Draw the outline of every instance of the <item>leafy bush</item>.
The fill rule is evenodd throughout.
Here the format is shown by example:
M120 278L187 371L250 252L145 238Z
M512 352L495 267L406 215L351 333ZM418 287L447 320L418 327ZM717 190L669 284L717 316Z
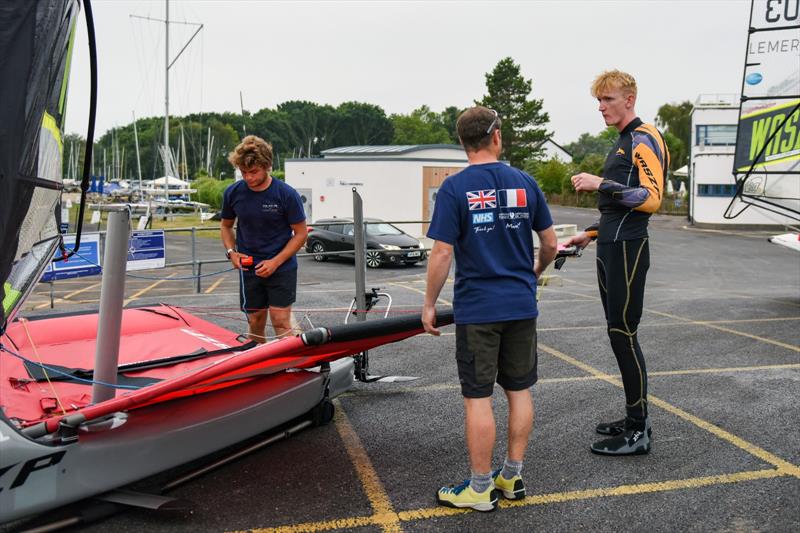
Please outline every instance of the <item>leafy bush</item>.
M228 186L234 182L234 179L219 180L209 177L201 177L193 182L193 188L197 189L197 197L198 201L208 204L217 209L221 208L223 193Z
M563 162L559 158L554 158L547 161L539 161L526 165L526 169L536 180L539 186L546 195L555 194L561 194L566 188L571 189L571 184L570 179L573 174L571 165Z

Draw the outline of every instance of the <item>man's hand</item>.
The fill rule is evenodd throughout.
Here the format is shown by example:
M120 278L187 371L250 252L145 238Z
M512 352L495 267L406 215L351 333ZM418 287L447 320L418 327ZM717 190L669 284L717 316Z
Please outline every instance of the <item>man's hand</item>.
M241 270L241 254L235 251L231 251L229 255L229 259L235 269L240 270Z
M591 238L586 231L582 231L582 232L576 235L571 237L562 244L565 246L569 246L574 245L581 249L585 248L591 242Z
M598 190L599 186L603 182L603 178L584 172L583 172L576 175L572 176L571 181L576 191L581 192L594 191Z
M434 306L424 305L422 313L422 321L425 331L430 334L436 336L440 336L440 330L435 327L436 317L436 311Z
M267 259L259 262L255 269L255 274L260 277L266 278L274 274L277 269L281 263L280 263L274 259Z

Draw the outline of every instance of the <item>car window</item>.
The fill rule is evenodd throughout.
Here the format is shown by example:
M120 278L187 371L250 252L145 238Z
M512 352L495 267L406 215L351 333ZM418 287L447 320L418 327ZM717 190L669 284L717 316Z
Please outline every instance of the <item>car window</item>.
M349 236L353 236L354 234L354 228L353 224L348 224L343 226L343 231L344 235Z
M339 234L343 233L342 232L342 228L343 226L339 224L331 224L326 226L326 229L331 232Z
M389 235L400 235L404 233L401 230L392 225L388 223L368 223L367 226L367 234L374 236Z

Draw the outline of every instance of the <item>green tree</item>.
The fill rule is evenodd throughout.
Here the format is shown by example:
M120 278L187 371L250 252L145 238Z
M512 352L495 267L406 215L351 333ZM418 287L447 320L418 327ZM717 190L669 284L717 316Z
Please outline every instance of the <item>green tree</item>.
M677 104L671 103L662 105L658 110L656 120L656 125L664 132L671 158L670 169L675 170L687 164L691 139L691 112L693 108L693 104L688 100ZM666 133L673 135L673 141L671 144L667 138ZM673 142L676 138L680 143Z
M335 142L335 134L342 119L334 108L329 105L321 105L306 101L290 101L279 104L277 111L285 115L285 123L288 127L287 132L287 141L294 157L311 157L319 154L321 150L333 146Z
M391 144L402 145L431 144L446 144L451 142L450 133L440 121L438 115L430 110L428 106L423 105L408 115L395 114L390 117L394 130L394 136Z
M565 145L565 149L573 155L573 162L579 163L590 154L601 155L604 159L618 138L618 131L612 125L603 131L596 135L592 135L588 133L582 133L576 142Z
M448 132L449 138L449 142L453 144L459 144L459 139L456 126L458 117L464 111L454 106L449 106L436 115L436 121Z
M522 167L525 160L539 156L543 150L537 146L552 135L545 127L549 121L549 115L543 111L543 99L528 99L532 89L532 81L524 79L520 72L520 68L509 56L497 63L492 72L485 74L488 94L483 97L477 104L496 110L503 121L501 130L503 142L503 157L515 166Z
M339 127L336 139L336 146L359 145L385 145L390 144L394 133L392 123L381 107L371 104L351 101L343 103L336 108L339 122Z

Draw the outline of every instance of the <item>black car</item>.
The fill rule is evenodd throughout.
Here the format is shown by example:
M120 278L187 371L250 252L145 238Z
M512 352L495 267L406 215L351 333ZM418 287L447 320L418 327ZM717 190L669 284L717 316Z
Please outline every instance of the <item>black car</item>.
M412 237L393 225L377 219L365 219L366 225L366 263L368 267L376 268L384 264L414 264L426 258L426 253L422 244L416 238ZM321 255L326 252L354 251L354 227L352 218L335 218L333 219L320 219L310 226L306 247L307 252L317 254L313 256L316 261L325 261L331 257L341 257L332 255ZM348 257L353 257L352 253L342 255Z

